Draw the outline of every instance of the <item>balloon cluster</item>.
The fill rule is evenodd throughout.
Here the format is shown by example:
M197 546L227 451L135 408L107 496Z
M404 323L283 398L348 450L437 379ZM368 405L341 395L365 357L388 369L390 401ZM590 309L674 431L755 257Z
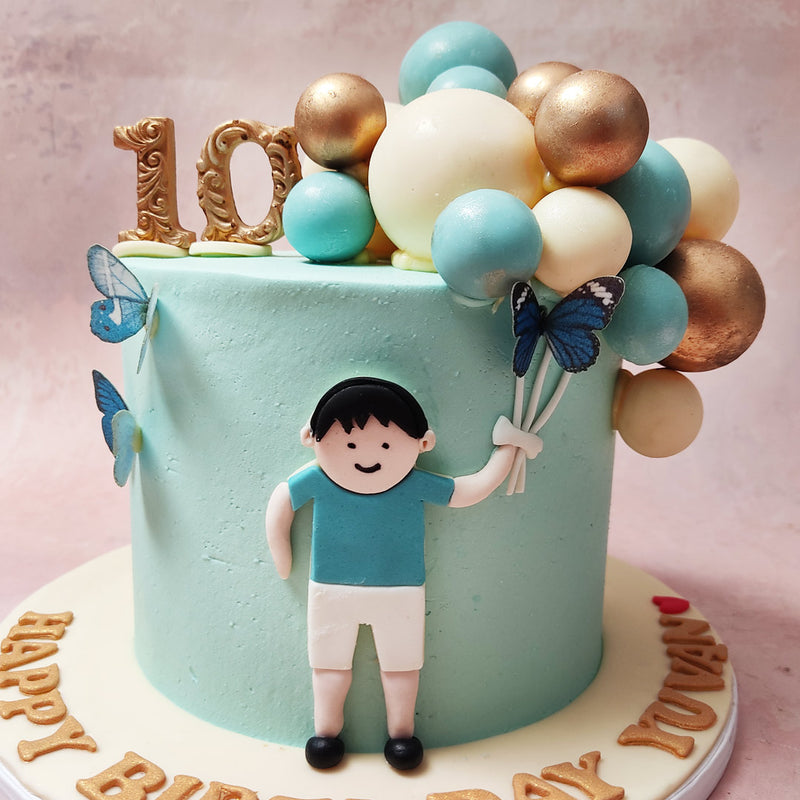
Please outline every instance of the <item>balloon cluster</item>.
M637 375L621 371L613 423L629 446L648 456L666 456L680 451L696 437L702 416L702 404L692 383L681 373L719 368L743 354L758 333L765 313L764 288L754 266L740 253L722 242L738 210L738 183L727 159L711 145L689 138L650 140L648 109L636 88L619 75L550 60L519 72L507 47L493 32L470 22L451 22L431 29L411 46L401 64L398 89L402 107L387 106L375 87L360 77L343 74L325 76L307 88L297 105L295 125L299 142L309 159L329 171L309 175L292 190L284 208L284 227L289 242L305 256L324 263L352 259L366 247L370 257L390 257L395 267L437 270L454 293L488 303L508 294L514 282L535 279L563 295L596 276L621 274L627 291L605 333L605 341L624 359L639 366L662 364Z

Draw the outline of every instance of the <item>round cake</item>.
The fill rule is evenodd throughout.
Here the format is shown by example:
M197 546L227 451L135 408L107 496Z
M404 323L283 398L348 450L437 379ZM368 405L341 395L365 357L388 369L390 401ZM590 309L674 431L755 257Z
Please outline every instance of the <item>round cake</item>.
M401 107L386 102L366 79L342 72L323 76L301 93L292 127L235 118L209 134L198 160L198 201L208 221L199 238L177 220L174 127L167 117L149 117L114 130L114 144L137 155L137 221L113 250L91 246L88 273L103 298L92 304L90 328L103 341L121 344L125 383L119 389L95 370L95 397L116 483L130 490L132 546L103 557L41 589L3 623L0 667L0 786L11 798L201 798L312 797L460 800L534 797L654 800L704 800L730 757L736 723L736 687L725 644L689 602L649 576L606 557L615 432L643 456L664 457L688 447L702 424L702 400L685 373L723 367L747 349L764 319L764 289L750 261L721 241L737 210L738 187L727 160L708 145L688 139L652 141L645 101L625 77L550 61L518 73L509 49L491 32L473 23L446 23L412 45L400 69ZM230 157L246 141L262 147L272 171L273 201L260 224L245 224L234 203ZM284 232L293 252L272 252Z

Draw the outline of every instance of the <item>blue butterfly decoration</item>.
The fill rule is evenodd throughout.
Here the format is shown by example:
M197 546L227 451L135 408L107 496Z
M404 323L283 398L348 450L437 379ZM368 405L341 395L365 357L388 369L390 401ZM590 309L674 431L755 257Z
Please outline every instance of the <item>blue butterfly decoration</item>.
M124 486L132 470L135 455L141 451L142 443L141 429L119 393L110 381L96 369L92 373L96 403L103 416L101 422L104 439L114 457L113 473L115 482L120 486Z
M517 339L513 357L513 371L517 377L523 377L529 369L535 348L541 336L544 335L554 358L564 371L574 373L585 371L596 362L600 348L600 343L594 332L603 329L608 323L624 292L624 282L620 277L609 276L591 279L566 296L548 313L545 307L539 305L533 289L529 283L518 282L513 285L511 293L513 331Z
M106 342L118 343L132 336L144 328L145 334L140 353L137 372L141 369L148 345L157 328L157 286L149 297L135 276L113 253L100 245L93 245L87 252L88 269L94 285L106 299L93 303L91 309L90 328L97 337Z

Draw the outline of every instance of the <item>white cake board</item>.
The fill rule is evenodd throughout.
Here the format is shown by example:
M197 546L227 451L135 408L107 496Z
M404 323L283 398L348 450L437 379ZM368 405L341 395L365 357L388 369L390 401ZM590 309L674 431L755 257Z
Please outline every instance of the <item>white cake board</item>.
M513 798L512 779L517 772L539 775L545 767L568 761L577 765L581 755L597 749L602 754L597 774L607 783L624 787L626 800L706 800L723 773L732 752L737 714L735 679L728 663L724 668L725 690L691 694L714 708L718 718L712 729L694 732L663 728L696 738L693 752L685 760L653 747L617 745L618 734L654 702L670 667L652 595L672 595L670 589L647 573L615 560L609 560L604 617L604 656L597 678L571 705L543 721L511 733L460 746L428 750L422 767L409 773L396 773L380 755L348 754L338 768L318 773L306 765L302 749L272 744L219 729L183 711L151 687L138 668L133 653L133 626L130 548L124 548L101 557L65 575L33 594L0 625L0 637L5 637L23 612L56 613L69 610L75 615L54 656L33 665L58 664L61 675L59 689L69 712L97 742L97 752L61 750L24 763L17 754L18 741L42 739L58 727L34 725L21 715L0 720L0 796L9 800L80 800L75 781L92 777L119 762L130 750L159 766L168 775L165 788L147 795L147 800L156 800L177 775L192 775L204 782L190 800L201 800L212 780L250 789L264 800L272 797L390 800L424 800L429 794L481 789L505 800ZM22 698L16 687L0 689L0 701ZM559 782L556 788L583 800L586 795ZM685 616L701 617L693 607Z

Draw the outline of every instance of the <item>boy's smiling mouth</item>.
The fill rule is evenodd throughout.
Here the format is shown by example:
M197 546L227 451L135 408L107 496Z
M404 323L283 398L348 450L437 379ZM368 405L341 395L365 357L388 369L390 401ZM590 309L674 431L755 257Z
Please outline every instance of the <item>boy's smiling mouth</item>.
M353 466L360 472L369 474L377 472L381 469L381 464L377 463L371 466L367 467L363 466L357 463Z

